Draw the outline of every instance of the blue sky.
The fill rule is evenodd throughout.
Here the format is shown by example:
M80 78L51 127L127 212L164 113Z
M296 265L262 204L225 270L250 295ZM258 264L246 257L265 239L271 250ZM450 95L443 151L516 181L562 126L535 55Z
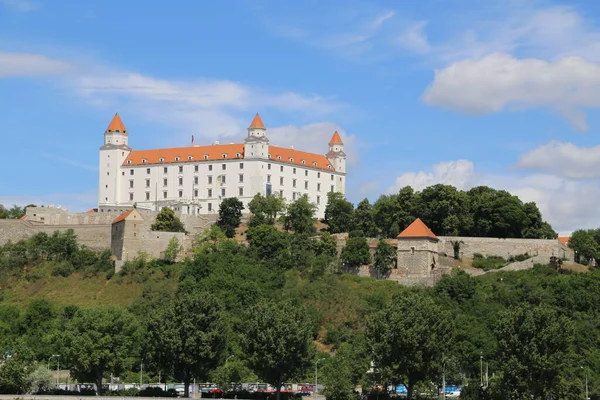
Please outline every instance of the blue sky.
M272 143L325 153L329 138L336 128L343 135L349 157L348 198L355 202L410 185L418 189L440 182L466 189L482 184L511 191L527 201L537 201L547 220L560 232L600 226L600 208L595 205L600 193L599 98L600 82L600 4L590 1L555 2L539 0L425 0L420 2L368 1L159 1L0 0L0 115L2 120L0 204L54 204L78 211L96 206L98 148L112 115L118 111L130 133L130 145L136 149L188 145L192 134L198 143L241 141L255 112L260 112Z

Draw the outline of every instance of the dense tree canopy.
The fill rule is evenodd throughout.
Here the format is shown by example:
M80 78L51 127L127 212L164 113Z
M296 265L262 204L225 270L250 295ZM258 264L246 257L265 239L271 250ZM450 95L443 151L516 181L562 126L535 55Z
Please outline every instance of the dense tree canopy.
M174 210L168 207L164 207L157 215L154 222L151 227L151 229L156 231L175 232L185 232L184 226L180 219L176 216Z
M219 216L216 224L218 225L228 238L233 238L237 229L241 223L242 212L244 207L241 201L235 197L223 199L220 205L219 212Z

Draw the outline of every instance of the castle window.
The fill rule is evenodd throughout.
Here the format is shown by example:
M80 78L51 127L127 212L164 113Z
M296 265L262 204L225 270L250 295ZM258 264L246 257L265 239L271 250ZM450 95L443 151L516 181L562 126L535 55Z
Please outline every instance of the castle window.
M175 159L175 161L180 161L180 157L178 156L176 156Z
M179 184L180 186L183 185L183 178L181 177L179 177Z
M342 177L341 178L340 176L339 181L342 182Z
M167 186L168 182L169 181L165 178L164 180L163 178L163 186Z
M190 161L194 158L192 156L188 156L188 160Z
M271 155L269 152L268 157L270 159L271 159Z
M199 171L199 167L200 166L196 165L194 167L194 172L198 172Z
M127 160L127 163L130 164L131 164L132 161L131 160Z
M331 185L330 188L330 192L334 192L334 185Z
M179 173L183 173L183 166L179 166Z
M307 181L305 181L305 189L308 189L308 186L309 182Z
M226 195L226 193L225 188L222 188L221 191L221 197L225 197Z
M320 193L321 189L321 184L319 183L317 183L317 191L319 191Z
M213 165L209 165L208 168L209 171L212 171L213 169Z
M280 166L280 172L283 172L284 168L283 166Z
M227 158L227 154L222 154L222 158L224 159Z
M133 201L134 194L133 193L129 193L129 200L132 201Z
M130 171L130 175L134 175L134 171L132 168Z
M196 184L197 186L198 182L198 176L195 176L194 179L194 184Z
M267 183L270 183L271 181L271 175L267 175Z
M243 174L239 174L239 183L243 183L244 182L244 178Z
M296 174L296 168L293 168L293 174ZM292 159L292 161L293 161L293 160Z
M166 199L167 199L167 193L165 190L163 193L163 198Z
M208 189L208 197L211 198L212 198L212 189Z
M240 169L244 169L244 163L240 163L239 166Z
M202 157L206 160L207 160L209 156L206 154Z
M150 200L150 193L148 192L146 192L146 200Z
M305 160L301 160L301 162L304 166L306 163L306 161Z
M271 164L269 164L271 163L267 164L268 170L271 170Z
M321 173L319 171L317 174L317 178L320 178L321 177Z
M289 160L292 164L294 162L294 158L289 158Z
M132 188L134 187L134 181L132 180L130 180L129 183L130 184L129 187Z
M159 160L159 162L164 162L164 158L162 157L160 157Z
M198 190L196 190L198 189L194 190L194 197L198 197Z
M414 255L415 253L415 247L411 247L411 255Z
M149 168L148 167L146 171L148 175L151 173L151 169Z
M181 190L180 189L178 193L180 198L184 197L183 196L183 191Z
M236 158L240 158L241 154L240 153L236 153Z
M145 158L141 160L143 162L141 163L146 163L147 162L147 158L146 160Z
M239 196L243 196L243 189L241 186L239 189Z
M165 174L168 172L168 168L166 167L165 168L164 166L163 171Z
M285 191L281 190L279 192L280 197L283 198L284 196L284 192Z
M316 196L316 202L319 206L320 202L320 196Z
M146 179L146 187L150 187L150 179Z
M208 203L208 210L209 212L212 211L212 203Z
M293 179L293 187L296 188L296 179Z
M293 192L293 199L295 202L296 198L296 192Z
M280 160L281 160L281 156L277 156L277 159Z
M331 165L327 165L327 169L331 169Z
M308 170L305 170L305 176L308 176Z
M282 177L280 177L280 185L283 186L284 182L284 178Z
M313 166L316 167L317 166L317 162L313 162Z
M332 173L331 178L332 182L334 180L334 176Z
M122 175L123 176L125 176L125 172L123 170ZM108 173L107 174L108 176Z

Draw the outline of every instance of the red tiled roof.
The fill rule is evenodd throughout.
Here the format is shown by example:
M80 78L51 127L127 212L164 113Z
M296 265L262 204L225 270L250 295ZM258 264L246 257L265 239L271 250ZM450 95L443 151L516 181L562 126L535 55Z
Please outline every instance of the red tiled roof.
M266 129L262 120L258 113L257 113L251 123L249 127L249 129L257 128Z
M343 144L342 140L338 132L336 131L335 131L329 143L329 145L336 144Z
M127 131L118 113L117 112L111 121L107 129L107 131L112 131L112 132L116 131L121 132L125 132Z
M559 242L564 245L565 245L570 241L570 237L558 237Z
M126 219L133 211L133 209L131 209L121 214L114 220L113 220L112 224L115 224L120 222Z
M412 223L403 231L396 237L400 238L429 238L433 239L438 240L437 236L418 218Z
M131 165L136 166L147 164L162 164L188 162L210 161L240 159L244 159L244 144L225 144L223 145L197 146L189 147L146 150L137 150L131 151L123 163L123 166ZM270 160L291 164L333 171L336 171L329 161L326 156L292 149L273 146L269 146Z
M96 208L92 208L94 209L91 209L85 212L88 213L94 213L98 212L98 209Z

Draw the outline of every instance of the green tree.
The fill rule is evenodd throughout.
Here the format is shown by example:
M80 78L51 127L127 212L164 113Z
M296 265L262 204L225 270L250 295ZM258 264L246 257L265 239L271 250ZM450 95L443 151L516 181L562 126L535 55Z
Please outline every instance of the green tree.
M245 208L242 203L237 197L231 197L223 200L220 205L219 212L219 216L216 225L219 226L228 238L233 238L237 229L241 223L242 210Z
M30 372L32 371L32 363L27 360L20 357L16 353L6 358L4 354L0 354L1 358L0 359L0 394L24 394L29 391L31 384L29 377Z
M282 198L275 194L264 196L260 194L256 194L253 199L249 202L248 207L251 214L249 222L249 226L252 227L257 226L262 224L273 225L284 209L284 201Z
M351 268L356 268L371 263L371 257L368 244L366 238L362 237L352 237L347 240L346 244L342 250L340 258L345 265Z
M558 235L547 222L543 221L540 211L535 202L528 202L523 205L523 209L527 216L527 221L524 229L522 233L522 238L551 239L556 239Z
M366 198L359 202L354 212L354 228L363 231L366 237L376 237L378 233L377 228L374 221L374 212L373 207L370 203Z
M182 248L182 247L177 237L173 237L170 239L164 254L164 259L170 263L176 262L175 261L178 255Z
M376 248L374 258L374 268L377 272L379 276L386 276L391 270L395 264L397 257L396 248L389 244L384 240L380 240Z
M568 246L576 252L576 262L581 262L586 263L593 259L598 259L600 255L600 246L596 238L598 235L598 230L581 230L581 229L573 232L569 240Z
M193 291L195 292L180 292L172 303L160 311L149 321L147 330L148 340L152 347L152 352L156 357L156 361L163 371L168 371L177 379L183 381L185 386L184 397L189 397L189 386L193 378L206 380L213 369L217 367L226 346L227 327L221 303L210 293Z
M71 374L82 382L92 380L97 384L98 394L102 395L102 384L104 373L110 373L118 375L132 365L133 357L137 354L140 337L139 326L136 319L127 311L116 306L79 309L70 321L66 323L62 336L63 346L60 353L71 363Z
M354 400L354 390L355 386L352 381L352 376L351 367L347 358L341 357L336 354L336 356L331 358L328 363L325 364L322 372L324 377L323 382L325 386L324 393L327 399L334 400Z
M434 290L439 294L446 295L458 303L462 303L470 299L475 295L477 286L477 281L463 270L455 270L452 275L443 275L436 285Z
M287 303L261 302L250 309L246 323L244 341L244 349L249 359L250 365L259 377L276 388L276 398L279 400L281 387L284 382L302 375L310 365L311 357L314 353L312 341L312 323L306 311L301 307Z
M280 231L274 226L266 225L254 226L247 231L247 237L249 245L249 250L255 254L261 259L278 259L282 255L285 259L289 254L290 241L289 234Z
M468 233L472 224L472 220L469 206L470 200L466 193L458 190L454 187L449 185L438 184L425 188L419 195L419 199L417 209L417 213L426 225L434 232L439 235L454 236L461 234Z
M556 385L560 380L561 376L565 374L573 359L572 351L574 327L572 321L548 306L531 307L530 305L512 306L501 313L496 321L496 326L495 330L503 373L503 382L509 398L530 398L536 400L545 400L555 393Z
M349 232L354 226L354 209L353 204L346 200L343 194L338 192L329 192L327 195L328 199L325 210L324 221L328 226L328 231L331 233L336 233Z
M313 234L317 231L313 224L315 209L316 211L316 206L310 202L307 195L303 195L294 202L288 205L284 219L284 225L286 230L292 230L296 233L302 233Z
M454 335L453 323L449 315L427 295L417 292L402 296L396 295L384 310L378 312L367 320L366 335L370 351L373 355L373 360L382 377L384 384L390 383L394 378L404 377L407 390L407 398L411 400L415 384L429 380L436 380L440 373L443 350L452 342Z
M155 231L178 232L186 232L183 224L179 218L175 214L174 210L168 207L164 207L157 215L155 219L155 222L151 225L151 229Z
M470 189L466 194L470 199L473 223L469 236L494 237L503 238L517 238L521 237L529 220L524 208L523 204L520 199L506 191L500 191L484 186L481 186Z

